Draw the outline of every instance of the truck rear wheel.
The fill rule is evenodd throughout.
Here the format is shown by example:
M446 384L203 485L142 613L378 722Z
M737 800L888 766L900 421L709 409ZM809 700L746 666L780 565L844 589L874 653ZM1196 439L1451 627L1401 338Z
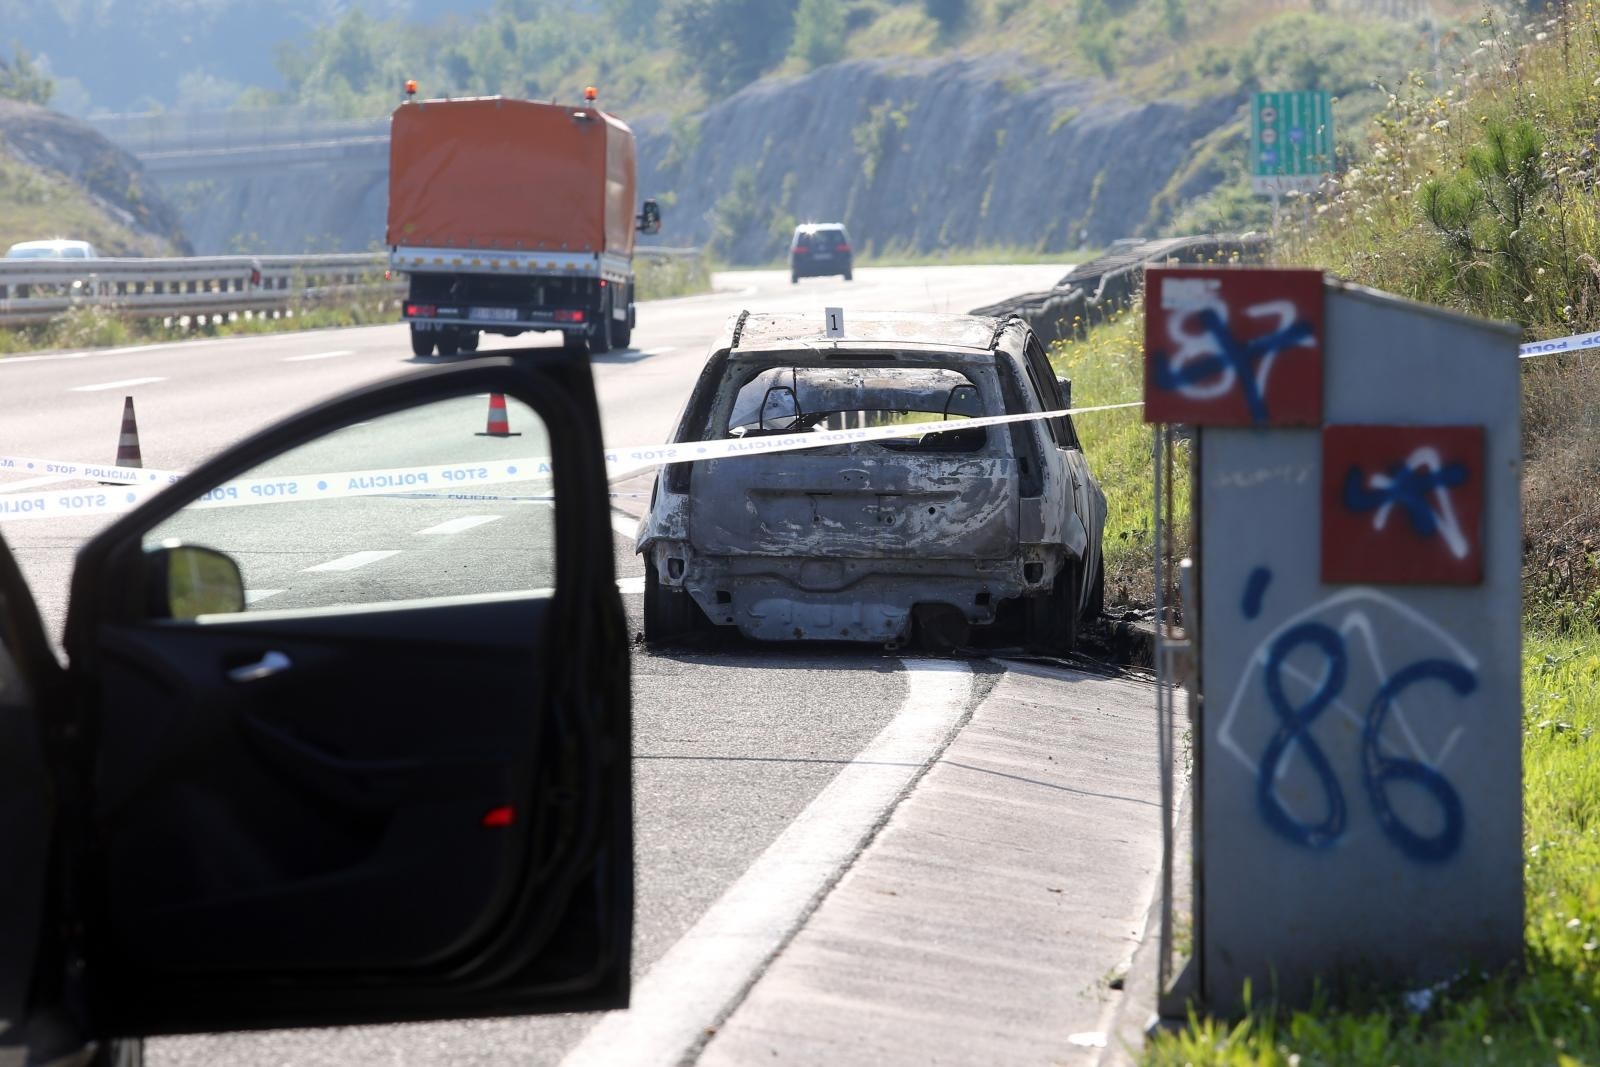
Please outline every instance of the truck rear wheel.
M479 346L480 336L479 331L472 329L462 329L459 334L459 347L460 351L469 353L476 352Z
M410 330L411 348L415 357L427 357L432 355L435 347L435 339L432 331L425 331L412 326Z
M437 343L438 354L442 357L451 357L457 355L460 344L460 340L458 331L450 329L440 331Z
M617 349L628 349L631 344L631 319L625 318L619 322L614 320L612 326L612 339Z
M588 349L591 355L604 354L612 349L612 324L609 299L602 301L595 318L590 323L587 335Z

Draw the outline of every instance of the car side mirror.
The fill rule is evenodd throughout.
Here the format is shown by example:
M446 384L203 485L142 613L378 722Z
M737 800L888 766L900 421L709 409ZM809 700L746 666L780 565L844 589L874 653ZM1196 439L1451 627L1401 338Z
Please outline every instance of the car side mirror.
M1057 381L1063 398L1063 406L1069 409L1073 406L1072 397L1072 384L1071 379L1063 377L1058 377Z
M202 615L239 613L246 607L245 585L239 566L231 557L217 550L201 546L169 543L145 553L146 595L149 618L189 621Z
M659 233L661 225L661 214L659 206L656 200L650 198L643 201L637 221L638 232L648 235L653 235Z

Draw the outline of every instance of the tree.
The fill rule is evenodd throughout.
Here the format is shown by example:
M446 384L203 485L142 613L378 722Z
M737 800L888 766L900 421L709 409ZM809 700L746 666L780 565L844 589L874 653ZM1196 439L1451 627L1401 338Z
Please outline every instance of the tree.
M714 93L731 92L749 83L774 66L787 51L793 34L796 0L669 0L665 14L668 34L692 74L706 89Z
M845 46L845 15L842 0L799 0L794 17L794 35L790 54L799 57L812 69L836 62L843 57Z
M10 62L0 56L0 97L41 105L47 105L54 94L54 82L34 61L27 51L18 45Z
M923 7L928 16L938 22L942 32L947 34L959 29L966 20L969 8L969 0L923 0Z

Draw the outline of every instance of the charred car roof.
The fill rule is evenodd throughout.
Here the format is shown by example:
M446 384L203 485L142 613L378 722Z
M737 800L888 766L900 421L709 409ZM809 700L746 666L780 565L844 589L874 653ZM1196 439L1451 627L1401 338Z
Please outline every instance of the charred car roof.
M844 338L827 338L822 317L814 313L741 313L730 325L726 348L740 354L772 350L788 350L818 346L847 351L879 351L911 345L992 353L1006 327L1016 320L947 314L847 311L844 317Z

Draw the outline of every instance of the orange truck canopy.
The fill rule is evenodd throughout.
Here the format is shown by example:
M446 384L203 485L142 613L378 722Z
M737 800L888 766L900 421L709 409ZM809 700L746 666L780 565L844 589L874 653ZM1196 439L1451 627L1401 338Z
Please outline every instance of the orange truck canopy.
M634 242L635 156L633 133L623 122L591 106L563 106L495 97L403 103L392 115L387 244L392 247L608 253L631 257Z

